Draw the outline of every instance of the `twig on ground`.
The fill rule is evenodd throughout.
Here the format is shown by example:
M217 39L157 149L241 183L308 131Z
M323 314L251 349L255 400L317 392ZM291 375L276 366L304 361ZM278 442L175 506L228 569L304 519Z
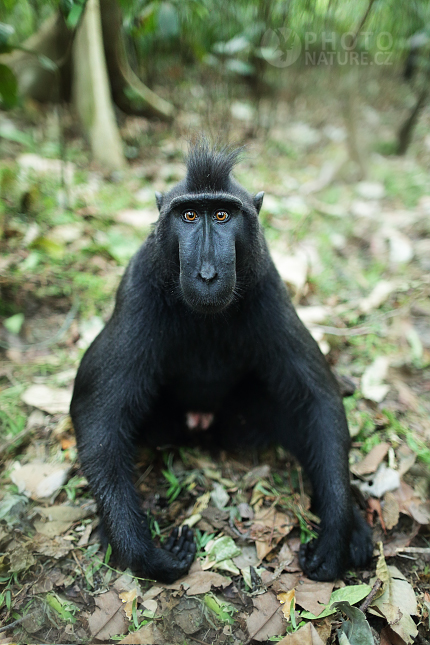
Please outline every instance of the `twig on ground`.
M372 588L372 589L359 608L364 614L367 610L376 594L382 585L382 581L378 577Z
M20 432L16 435L6 440L1 444L0 445L0 456L12 445L16 442L19 441L24 438L29 434L31 433L32 429L33 428L26 428Z
M0 627L0 633L5 632L6 632L20 624L28 618L35 615L38 612L32 612L2 627Z

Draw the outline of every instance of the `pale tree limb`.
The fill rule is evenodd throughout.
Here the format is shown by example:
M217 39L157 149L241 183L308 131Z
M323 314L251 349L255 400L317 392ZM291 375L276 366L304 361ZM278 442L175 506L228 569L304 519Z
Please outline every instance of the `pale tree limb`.
M412 134L421 112L425 106L429 93L427 85L422 87L417 100L410 114L401 127L398 134L398 139L397 154L401 156L405 154L412 140ZM427 78L427 83L429 79Z
M57 102L72 99L84 133L88 138L95 160L109 170L123 168L126 164L115 118L112 99L124 113L154 117L170 122L175 112L173 106L146 87L131 69L127 59L122 27L122 15L117 0L88 0L80 23L76 31L69 29L60 11L55 12L44 22L39 30L23 43L22 48L0 58L1 62L11 67L17 77L20 94L42 102ZM54 62L55 66L43 64L42 56Z
M159 118L163 120L169 120L173 118L174 110L173 106L144 85L133 71L128 63L123 36L121 12L116 0L100 0L104 49L113 98L117 106L125 113Z
M84 14L77 31L72 50L73 64L72 99L81 122L88 137L94 158L98 162L107 169L116 170L124 168L126 164L111 98L108 75L104 53L99 0L87 0Z
M1 62L9 66L17 76L19 92L22 96L28 96L40 102L58 101L60 97L67 98L68 86L70 79L70 48L74 34L69 30L61 13L57 11L45 20L38 31L27 39L22 45L22 49L18 49L9 54L1 56ZM42 55L53 61L57 65L59 73L49 69L40 62L38 55ZM58 81L60 74L62 80L60 88Z

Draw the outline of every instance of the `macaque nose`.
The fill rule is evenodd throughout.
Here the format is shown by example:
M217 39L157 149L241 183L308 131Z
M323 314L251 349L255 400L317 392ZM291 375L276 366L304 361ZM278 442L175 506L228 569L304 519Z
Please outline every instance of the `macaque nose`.
M217 278L218 274L214 266L213 265L204 263L199 273L199 277L205 282L208 283L212 282Z

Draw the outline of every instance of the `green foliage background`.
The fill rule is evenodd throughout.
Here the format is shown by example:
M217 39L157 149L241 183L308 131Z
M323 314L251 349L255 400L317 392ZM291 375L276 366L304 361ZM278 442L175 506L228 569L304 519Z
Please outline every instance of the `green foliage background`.
M291 28L303 38L306 32L313 31L319 35L316 45L322 46L323 33L340 34L357 30L369 5L368 0L251 0L238 0L234 3L229 0L119 0L124 16L124 26L129 38L130 51L134 56L136 66L141 65L151 77L160 64L160 58L174 56L184 62L211 62L210 56L221 52L232 55L249 64L264 32L269 28L284 26ZM370 48L375 47L376 34L387 31L393 38L393 49L397 52L403 52L408 37L419 30L430 29L430 4L425 0L403 3L392 0L375 0L363 30L370 33L369 40ZM60 7L64 14L78 13L83 0L3 0L0 6L0 21L13 25L17 43L31 35L56 8ZM232 40L231 48L224 46Z

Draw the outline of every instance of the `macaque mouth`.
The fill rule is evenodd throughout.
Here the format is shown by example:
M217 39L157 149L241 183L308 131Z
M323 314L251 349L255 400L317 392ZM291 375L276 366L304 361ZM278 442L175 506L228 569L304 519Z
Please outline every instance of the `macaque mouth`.
M220 299L215 301L205 301L201 300L192 304L192 307L196 312L206 314L213 314L221 312L227 308L231 304L233 300L233 293L229 298Z
M184 293L184 298L189 307L198 313L209 314L220 312L224 310L233 302L234 296L233 290L226 293L224 291L223 295L208 297L203 296L201 293L193 294L191 298L189 294Z

